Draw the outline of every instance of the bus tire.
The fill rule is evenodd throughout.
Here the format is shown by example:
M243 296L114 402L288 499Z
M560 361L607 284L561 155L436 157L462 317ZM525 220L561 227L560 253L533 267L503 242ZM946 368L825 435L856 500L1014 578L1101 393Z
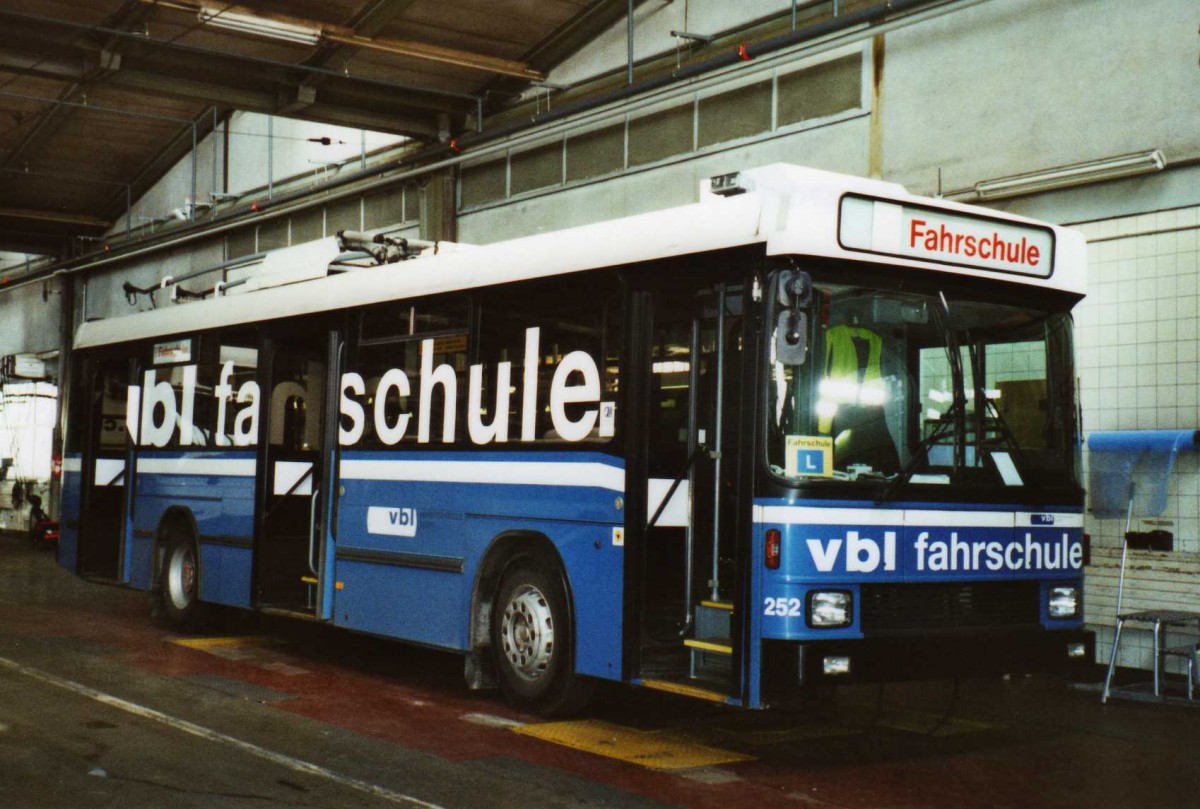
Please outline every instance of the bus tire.
M542 716L556 716L571 713L583 707L591 693L594 681L576 675L572 668L573 631L567 596L560 574L539 558L526 556L513 561L501 579L492 613L491 636L499 682L506 696L515 706Z
M167 622L176 629L182 631L194 631L201 624L202 605L199 598L199 567L196 545L190 538L173 534L167 539L162 557L159 579L162 613Z

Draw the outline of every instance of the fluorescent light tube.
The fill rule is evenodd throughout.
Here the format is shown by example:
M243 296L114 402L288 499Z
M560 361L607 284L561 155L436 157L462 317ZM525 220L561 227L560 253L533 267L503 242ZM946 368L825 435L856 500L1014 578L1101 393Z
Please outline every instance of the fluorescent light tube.
M315 46L320 40L322 35L319 29L258 16L224 11L216 11L202 7L197 11L200 22L216 28L288 42Z
M988 200L1035 193L1159 171L1166 167L1166 160L1161 150L1155 149L1150 151L1123 155L1078 163L1060 167L978 182L973 186L978 199Z

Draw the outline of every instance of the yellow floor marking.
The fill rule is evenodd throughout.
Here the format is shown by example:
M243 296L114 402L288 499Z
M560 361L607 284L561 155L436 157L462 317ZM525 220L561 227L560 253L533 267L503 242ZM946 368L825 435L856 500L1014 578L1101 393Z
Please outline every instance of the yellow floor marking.
M208 650L216 648L230 648L250 646L264 646L279 643L277 639L265 636L230 636L228 637L177 638L170 641L175 644L199 650Z
M598 720L583 720L529 725L512 729L518 733L561 745L656 770L680 770L753 760L750 756L697 743L668 731L638 731Z

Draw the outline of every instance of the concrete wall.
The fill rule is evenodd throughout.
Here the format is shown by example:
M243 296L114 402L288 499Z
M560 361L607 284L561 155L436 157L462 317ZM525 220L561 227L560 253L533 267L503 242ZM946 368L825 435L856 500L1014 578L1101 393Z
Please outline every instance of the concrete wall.
M215 133L199 140L194 170L197 202L210 202L214 192L240 195L258 191L265 199L269 187L300 179L300 185L316 185L337 171L338 166L349 161L354 169L364 149L369 153L402 141L396 136L337 126L236 111L227 122L222 122ZM193 161L190 155L177 163L159 183L132 206L132 223L135 227L172 214L176 209L185 210L192 196ZM327 146L308 139L329 137L332 143ZM125 223L123 218L113 230L117 233L124 232Z
M39 353L57 349L59 344L59 316L60 302L58 281L52 280L15 287L0 297L0 356L16 353Z
M882 58L872 68L882 73L880 98L870 103L878 132L863 122L843 123L777 138L774 134L725 152L654 169L651 177L619 176L601 185L567 189L553 198L464 216L463 240L483 241L606 218L615 212L655 209L695 199L694 178L733 166L760 164L779 159L853 173L876 173L924 195L968 189L979 181L1154 148L1162 149L1171 165L1200 157L1200 83L1196 79L1196 27L1200 17L1194 4L1183 0L1155 0L1134 4L1111 0L1009 0L960 3L961 9L897 27L885 34ZM743 5L697 2L662 6L647 2L638 13L638 57L665 49L651 47L661 33L681 24L686 5L691 20L705 19L709 31L730 28ZM551 74L551 81L566 83L625 63L625 28L620 24ZM1101 185L1087 194L1059 198L1056 221L1080 221L1121 212L1121 199L1089 200L1111 192ZM773 58L782 70L830 47L826 43L796 48L790 58ZM726 72L730 84L759 66L760 59ZM745 19L757 19L771 3L747 3ZM616 120L622 111L616 108L591 114L587 121ZM853 32L837 41L868 48L871 43ZM1149 209L1159 207L1161 191L1142 194ZM1029 207L1029 199L998 204L1003 208ZM677 93L706 83L699 79L677 89ZM1188 204L1187 197L1172 196L1170 205ZM878 150L878 167L871 165L871 148Z
M1171 161L1200 156L1200 128L1196 127L1200 98L1196 61L1196 28L1200 18L1196 5L1185 0L1146 0L1137 4L1112 0L1009 0L986 3L888 35L884 87L884 155L887 176L919 192L936 191L936 169L941 168L944 189L964 188L979 180L1159 147Z

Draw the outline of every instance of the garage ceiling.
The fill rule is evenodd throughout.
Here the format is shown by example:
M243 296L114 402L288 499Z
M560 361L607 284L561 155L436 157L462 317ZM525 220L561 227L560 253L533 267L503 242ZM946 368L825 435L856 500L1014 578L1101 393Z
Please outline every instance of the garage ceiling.
M223 0L5 0L0 7L0 227L0 250L65 256L78 252L81 238L101 236L148 189L228 112L237 109L364 128L429 140L461 131L480 109L493 110L626 14L627 0L248 0L236 4Z

